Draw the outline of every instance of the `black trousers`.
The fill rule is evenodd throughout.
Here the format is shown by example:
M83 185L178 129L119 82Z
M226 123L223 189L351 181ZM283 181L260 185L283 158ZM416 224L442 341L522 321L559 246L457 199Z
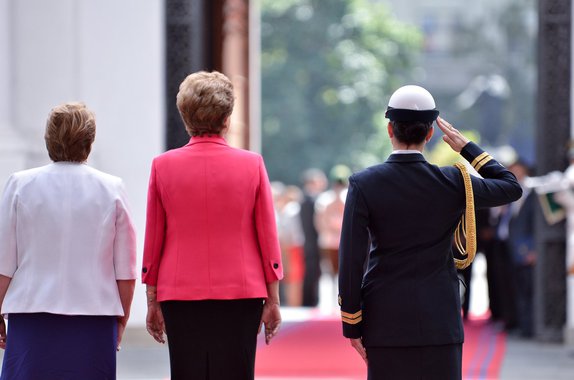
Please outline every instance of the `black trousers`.
M368 369L368 380L462 380L462 344L451 344L449 345L411 347L367 347Z
M242 299L238 300L167 301L160 302L165 322L169 348L171 380L254 380L254 372L257 333L261 317L263 305L263 299Z

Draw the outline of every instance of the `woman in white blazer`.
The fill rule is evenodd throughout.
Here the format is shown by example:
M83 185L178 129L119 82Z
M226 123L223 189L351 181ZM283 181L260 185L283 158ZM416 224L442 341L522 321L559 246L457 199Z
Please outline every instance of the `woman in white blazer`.
M85 164L95 137L95 121L93 113L80 103L67 103L54 108L48 118L45 135L46 145L52 164L15 173L8 179L0 205L0 302L2 316L9 316L9 328L7 334L4 318L0 318L0 347L5 349L1 379L99 379L116 379L116 354L129 314L136 277L136 239L121 179L96 170Z

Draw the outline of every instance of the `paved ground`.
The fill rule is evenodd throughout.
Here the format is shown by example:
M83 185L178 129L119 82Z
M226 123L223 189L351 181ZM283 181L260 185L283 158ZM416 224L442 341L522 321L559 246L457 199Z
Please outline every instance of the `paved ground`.
M137 379L144 380L157 380L169 378L169 359L167 345L162 345L156 342L147 333L144 328L139 328L135 329L128 329L125 333L121 351L118 354L118 366L117 370L118 376L118 380L133 380Z
M507 338L507 352L502 367L500 379L503 380L570 380L574 379L574 347L566 347L560 344L551 344L522 340L514 338Z
M500 380L574 380L574 347L570 348L557 344L547 344L513 338L508 338L506 354L503 362ZM129 330L126 334L126 340L122 350L118 356L118 380L160 380L169 378L169 367L167 347L156 344L148 337L143 329Z
M574 347L567 347L563 345L539 343L534 341L521 340L516 338L508 338L506 354L503 362L500 380L574 380ZM169 360L167 346L156 344L143 328L129 329L126 333L122 349L118 354L118 380L165 380L169 378Z

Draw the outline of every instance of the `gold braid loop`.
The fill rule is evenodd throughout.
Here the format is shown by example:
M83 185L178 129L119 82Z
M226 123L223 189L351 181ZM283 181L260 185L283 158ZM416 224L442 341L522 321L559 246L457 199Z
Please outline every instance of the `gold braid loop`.
M476 237L476 226L475 215L474 198L471 179L466 167L461 163L456 163L454 166L458 168L462 174L465 190L466 206L465 213L462 217L455 231L454 238L456 247L461 254L467 258L463 259L454 258L455 265L457 269L465 269L471 264L475 257L477 248ZM465 246L462 242L465 241Z

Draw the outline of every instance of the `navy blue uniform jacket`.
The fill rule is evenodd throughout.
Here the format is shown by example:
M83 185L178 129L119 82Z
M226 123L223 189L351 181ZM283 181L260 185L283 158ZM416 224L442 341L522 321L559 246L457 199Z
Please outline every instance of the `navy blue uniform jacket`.
M348 338L362 338L365 347L386 346L391 347L436 345L462 343L464 339L457 273L453 261L453 234L465 209L465 189L460 171L454 167L438 167L427 162L421 153L392 154L385 163L371 167L352 176L346 202L340 248L339 300L343 323L343 335ZM522 190L513 174L501 165L474 143L469 142L460 153L478 172L483 178L472 176L475 206L479 208L499 206L516 200L521 196Z

